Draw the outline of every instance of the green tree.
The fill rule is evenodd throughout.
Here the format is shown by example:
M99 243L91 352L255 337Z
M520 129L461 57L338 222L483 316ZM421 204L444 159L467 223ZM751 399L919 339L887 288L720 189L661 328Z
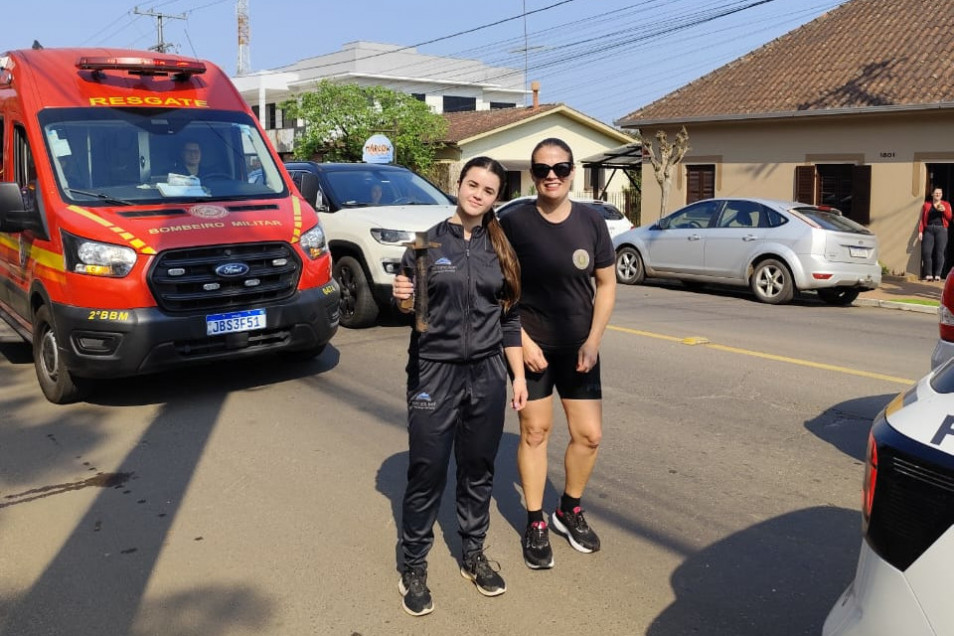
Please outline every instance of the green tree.
M422 173L428 172L434 161L437 145L446 133L446 122L442 116L431 112L426 104L410 95L379 86L361 86L354 84L340 84L320 79L314 91L303 93L281 104L283 112L304 122L304 128L296 138L294 155L298 158L306 159L318 154L331 161L361 161L363 154L363 145L372 134L381 133L389 137L395 148L395 162Z

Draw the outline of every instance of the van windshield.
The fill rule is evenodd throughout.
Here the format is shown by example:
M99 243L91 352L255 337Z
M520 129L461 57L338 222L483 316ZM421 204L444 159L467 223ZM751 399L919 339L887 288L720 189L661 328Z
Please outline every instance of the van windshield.
M234 200L276 197L287 194L284 182L263 138L249 116L240 112L190 109L72 108L42 110L39 116L47 152L63 200L88 206L126 204L155 204L170 201L197 200Z

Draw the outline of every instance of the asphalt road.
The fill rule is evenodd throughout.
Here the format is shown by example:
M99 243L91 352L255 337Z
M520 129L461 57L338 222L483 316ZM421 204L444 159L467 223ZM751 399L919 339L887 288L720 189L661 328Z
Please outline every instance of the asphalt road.
M437 610L427 618L410 618L399 609L397 529L406 463L403 388L408 328L396 322L361 331L342 330L319 360L295 366L271 359L110 382L89 402L60 408L45 402L36 386L28 346L0 337L0 636L68 635L383 634L648 634L657 636L817 634L829 608L852 577L859 546L862 458L870 419L898 392L925 372L937 332L935 316L865 307L832 308L809 299L773 308L731 291L686 292L675 286L620 287L617 307L603 346L605 427L600 459L584 500L589 519L603 540L603 551L583 556L555 538L555 569L532 572L521 563L519 540L525 521L514 461L518 427L510 413L499 458L487 553L500 563L509 591L499 598L483 598L457 571L458 544L450 483L436 531L429 581ZM559 421L552 441L548 509L561 490L565 426Z

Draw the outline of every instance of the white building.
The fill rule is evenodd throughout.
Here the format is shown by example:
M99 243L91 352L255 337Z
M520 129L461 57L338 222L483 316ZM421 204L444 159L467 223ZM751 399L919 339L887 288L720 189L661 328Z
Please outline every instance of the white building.
M278 105L300 93L312 90L319 79L368 86L376 85L411 94L429 105L434 112L442 113L510 108L524 104L526 96L524 71L511 68L488 66L476 60L421 55L412 47L358 41L346 44L337 52L305 59L284 67L232 78L233 83L258 116L279 153L289 153L293 150L295 121L286 121Z

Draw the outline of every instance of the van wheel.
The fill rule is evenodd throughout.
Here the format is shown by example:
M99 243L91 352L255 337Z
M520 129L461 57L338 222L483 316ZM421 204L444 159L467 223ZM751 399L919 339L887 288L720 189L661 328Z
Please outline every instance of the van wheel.
M91 387L91 381L74 377L65 367L59 349L57 337L48 307L43 305L37 311L34 317L33 340L32 339L34 364L36 373L41 390L49 401L56 404L68 404L82 399L88 394Z
M860 294L860 290L851 288L826 288L817 290L818 295L821 300L830 305L841 306L846 306L851 304Z
M374 299L368 280L360 263L354 257L346 256L335 261L333 274L340 287L340 325L349 328L363 328L373 326L377 317L379 309Z
M643 283L645 276L645 269L640 255L636 249L628 245L619 249L616 256L616 261L615 270L617 282L624 284L634 285Z
M751 288L759 301L770 304L782 304L790 302L794 295L794 285L791 274L785 264L775 259L765 259L756 265L750 282Z

